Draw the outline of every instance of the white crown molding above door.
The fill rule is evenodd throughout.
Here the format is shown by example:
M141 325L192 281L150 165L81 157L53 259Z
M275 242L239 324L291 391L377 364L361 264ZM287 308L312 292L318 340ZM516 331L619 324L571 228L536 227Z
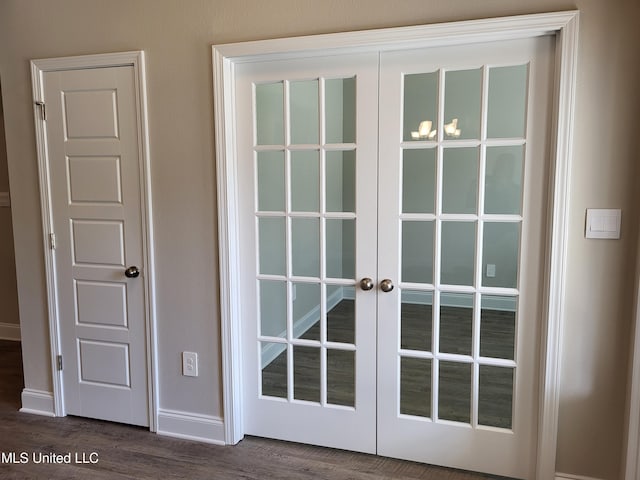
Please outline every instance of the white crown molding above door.
M221 290L221 317L223 364L223 398L225 417L225 441L233 445L243 438L240 324L242 304L239 279L238 192L237 163L235 147L234 65L259 59L265 60L320 56L331 53L340 54L454 45L551 35L556 38L556 63L551 156L552 173L548 225L545 304L546 324L544 328L541 361L540 409L537 451L537 480L555 478L555 469L559 400L562 329L565 306L565 288L568 233L568 208L572 151L579 11L560 12L417 26L220 45L212 46L215 123Z

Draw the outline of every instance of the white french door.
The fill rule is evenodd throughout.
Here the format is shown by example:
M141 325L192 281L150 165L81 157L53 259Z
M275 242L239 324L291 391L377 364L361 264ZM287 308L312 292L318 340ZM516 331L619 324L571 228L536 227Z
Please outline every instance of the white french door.
M520 478L531 478L535 458L544 225L548 131L552 69L552 39L544 37L500 43L239 64L236 68L237 134L242 298L243 397L245 433L378 454Z
M240 65L237 88L239 139L239 175L247 186L240 193L243 288L244 308L243 341L245 423L247 433L374 453L376 448L376 324L375 292L357 289L357 278L375 277L376 260L377 144L377 54L320 59L321 69L316 59ZM338 320L328 321L330 311L343 301L356 304Z
M378 454L520 478L533 476L537 433L537 405L543 252L548 123L551 85L552 46L549 37L433 50L383 53L381 59L380 92L378 278L392 280L396 287L391 292L378 294L378 445Z

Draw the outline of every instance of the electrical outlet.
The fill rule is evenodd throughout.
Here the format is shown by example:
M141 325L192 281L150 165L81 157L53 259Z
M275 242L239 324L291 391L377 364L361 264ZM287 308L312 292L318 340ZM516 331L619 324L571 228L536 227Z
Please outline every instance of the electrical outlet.
M494 278L496 275L496 265L494 264L487 264L486 269L486 276L489 278Z
M182 352L182 374L185 376L189 376L198 377L198 362L197 353L184 351L186 352Z

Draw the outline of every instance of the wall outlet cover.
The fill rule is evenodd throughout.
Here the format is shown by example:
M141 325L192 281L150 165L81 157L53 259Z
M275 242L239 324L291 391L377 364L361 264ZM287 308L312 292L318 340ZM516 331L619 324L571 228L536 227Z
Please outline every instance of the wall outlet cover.
M197 353L193 352L188 352L184 351L186 352L182 352L182 374L185 376L189 376L198 377L198 362Z

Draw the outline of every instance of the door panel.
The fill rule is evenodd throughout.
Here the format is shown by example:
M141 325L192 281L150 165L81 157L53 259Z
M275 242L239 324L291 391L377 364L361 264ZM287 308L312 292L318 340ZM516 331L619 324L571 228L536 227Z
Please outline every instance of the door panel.
M513 477L532 478L535 460L542 269L549 113L553 57L551 37L488 44L285 61L249 62L236 66L238 173L246 188L239 188L243 322L244 421L246 433L366 452Z
M242 233L246 254L242 263L246 323L243 329L246 433L375 453L375 404L370 401L375 394L375 292L357 289L360 277L375 277L376 237L376 105L366 100L377 95L377 54L354 57L322 58L322 69L317 70L317 59L242 65L238 72L238 124L246 127L239 130L239 172L254 188L243 189L239 200L243 218Z
M143 266L139 153L134 75L132 66L108 68L46 72L44 76L44 90L47 113L46 122L53 222L57 243L54 253L63 363L64 402L67 414L149 426L144 288L142 278L126 278L124 272L129 265Z
M378 277L393 279L398 288L378 295L378 445L378 454L519 478L532 478L535 455L539 353L541 272L544 231L546 150L553 55L550 38L381 54L380 101L380 132L390 132L380 137L379 225L386 226L379 231Z

